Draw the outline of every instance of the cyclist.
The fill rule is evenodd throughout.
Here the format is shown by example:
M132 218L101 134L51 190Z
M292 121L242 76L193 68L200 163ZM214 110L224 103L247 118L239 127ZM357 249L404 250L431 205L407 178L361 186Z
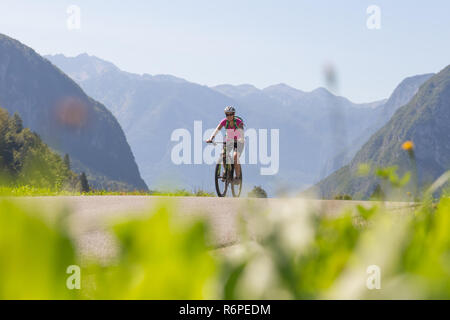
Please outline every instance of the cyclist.
M233 157L235 165L236 177L235 181L238 185L241 179L241 166L239 162L239 158L241 154L244 147L244 136L243 132L244 126L243 120L239 117L235 115L235 108L231 106L227 106L224 110L226 118L221 120L211 137L205 142L210 143L214 140L216 134L225 126L226 132L226 145L228 146L234 141L233 153Z

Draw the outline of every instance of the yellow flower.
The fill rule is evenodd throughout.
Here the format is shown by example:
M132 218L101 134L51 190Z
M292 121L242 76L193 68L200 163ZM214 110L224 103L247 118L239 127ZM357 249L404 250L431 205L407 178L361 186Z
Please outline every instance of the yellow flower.
M402 149L406 150L407 151L413 150L414 148L414 143L411 141L405 141L402 145Z

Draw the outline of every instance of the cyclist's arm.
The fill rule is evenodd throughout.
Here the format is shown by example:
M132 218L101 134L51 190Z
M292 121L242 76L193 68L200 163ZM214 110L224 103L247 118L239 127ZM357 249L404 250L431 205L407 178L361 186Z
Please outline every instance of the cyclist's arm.
M220 132L220 131L223 127L223 125L219 124L213 133L208 141L213 141L217 133Z

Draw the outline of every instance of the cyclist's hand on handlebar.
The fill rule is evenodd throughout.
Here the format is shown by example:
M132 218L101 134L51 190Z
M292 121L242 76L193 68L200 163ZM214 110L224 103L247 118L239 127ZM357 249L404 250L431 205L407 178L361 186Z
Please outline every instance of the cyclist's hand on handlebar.
M205 141L207 142L205 143L212 143L213 139L209 139Z

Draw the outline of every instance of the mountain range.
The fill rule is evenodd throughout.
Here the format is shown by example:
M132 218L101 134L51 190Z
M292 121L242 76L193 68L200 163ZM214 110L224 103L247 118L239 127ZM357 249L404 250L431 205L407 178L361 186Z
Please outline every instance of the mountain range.
M356 154L349 164L343 167L318 183L314 188L320 197L329 198L339 194L348 194L355 198L360 198L364 199L370 197L381 182L376 176L362 177L358 175L358 169L361 164L370 164L372 168L379 168L397 166L400 176L409 171L413 173L417 170L417 183L414 178L410 182L409 189L413 188L412 184L416 182L421 189L430 184L450 168L450 65L431 77L426 76L427 81L421 85L416 94L403 106L397 110L389 121L373 135L369 139ZM412 141L414 145L414 155L412 160L410 153L402 149L402 144L406 141ZM402 102L408 100L399 98Z
M68 154L71 160L73 170L77 172L85 171L92 186L97 188L108 189L147 190L147 186L140 176L139 171L124 133L120 125L110 111L103 105L90 97L71 79L46 59L37 54L34 50L11 38L0 34L0 106L8 110L10 114L17 113L23 120L24 127L28 127L39 135L44 142L61 155Z
M364 143L366 143L375 132L388 122L397 109L410 101L412 97L416 94L420 86L434 74L430 73L428 74L418 75L406 78L397 86L389 98L378 108L376 117L373 121L373 124L365 129L361 135L357 136L344 151L340 153L327 164L328 171L333 172L339 169L350 162L351 160Z
M45 57L66 73L82 87L85 92L108 107L118 120L124 130L144 179L152 189L167 184L190 188L212 186L213 168L205 165L176 166L171 162L170 153L174 143L170 141L171 133L178 128L186 128L192 132L194 120L202 120L203 129L216 127L219 120L223 118L223 108L227 105L234 105L244 120L247 128L280 129L279 151L280 155L280 170L276 176L260 176L258 166L247 165L243 168L246 175L244 181L249 185L262 185L273 194L279 190L292 190L304 188L320 180L337 168L334 159L349 150L353 142L377 126L377 121L383 121L384 108L394 109L400 106L398 101L383 100L362 104L353 103L347 99L333 94L325 88L319 88L310 92L305 92L280 83L260 90L250 84L238 85L222 85L210 87L200 85L169 75L132 74L121 70L113 64L96 57L82 54L72 58L59 54ZM408 87L396 89L407 97L415 93ZM345 160L340 160L339 166L346 164Z

